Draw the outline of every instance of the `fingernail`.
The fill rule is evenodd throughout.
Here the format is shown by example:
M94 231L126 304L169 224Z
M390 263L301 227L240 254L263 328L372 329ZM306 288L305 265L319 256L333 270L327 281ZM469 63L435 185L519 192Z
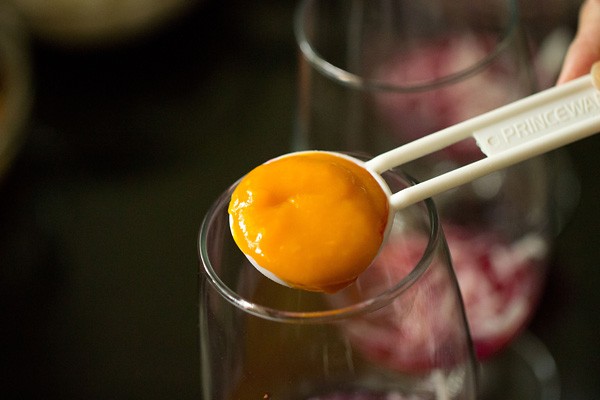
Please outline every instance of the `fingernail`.
M600 90L600 61L598 61L592 65L591 72L592 82L594 86L597 90Z

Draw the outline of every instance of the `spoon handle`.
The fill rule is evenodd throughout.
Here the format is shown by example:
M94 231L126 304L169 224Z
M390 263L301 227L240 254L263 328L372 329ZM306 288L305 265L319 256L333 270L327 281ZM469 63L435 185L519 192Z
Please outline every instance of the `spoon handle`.
M505 168L600 132L600 91L594 87L595 79L591 73L570 82L540 92L416 140L375 157L366 163L367 167L378 174L437 151L468 138L474 138L481 150L487 157L395 193L390 198L391 206L396 209L402 208L501 169Z

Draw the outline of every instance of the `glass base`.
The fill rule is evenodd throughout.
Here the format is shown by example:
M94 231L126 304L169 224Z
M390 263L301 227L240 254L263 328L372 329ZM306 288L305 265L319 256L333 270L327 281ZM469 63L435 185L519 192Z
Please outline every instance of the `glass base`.
M501 353L480 364L480 376L478 400L506 400L519 399L542 400L560 400L560 381L555 361L543 343L537 337L526 331L514 343Z

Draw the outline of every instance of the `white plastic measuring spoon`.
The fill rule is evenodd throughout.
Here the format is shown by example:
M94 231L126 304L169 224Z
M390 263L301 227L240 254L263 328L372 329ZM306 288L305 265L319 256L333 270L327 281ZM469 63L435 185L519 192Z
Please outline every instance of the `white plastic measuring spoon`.
M435 152L469 137L473 137L482 151L487 157L402 190L392 195L390 199L391 208L399 209L472 181L478 178L574 142L600 132L600 64L596 64L592 73L565 84L548 89L419 139L380 155L366 162L364 166L377 174Z
M371 263L376 251L384 241L391 228L395 211L483 176L600 132L600 89L599 70L595 69L590 74L568 83L541 92L455 125L382 154L366 162L336 152L303 152L286 154L262 165L270 171L266 176L267 188L261 186L256 192L244 177L240 197L235 198L238 186L230 204L230 225L234 238L251 263L263 274L280 284L312 290L334 291L353 281ZM328 208L315 223L305 224L304 219L314 221L314 209L309 209L305 215L297 203L296 193L297 177L293 175L290 193L282 195L272 174L279 174L281 170L269 170L295 156L311 157L311 153L328 153L337 162L342 159L359 172L354 177L359 181L359 175L373 176L377 182L372 184L379 205L383 202L386 215L377 214L377 240L373 242L369 232L359 246L347 245L347 235L337 234L342 231L352 235L363 231L365 226L348 228L347 222L352 219L361 220L356 214L337 213L337 219L325 218L326 213L334 214L340 204L336 198L328 203ZM482 151L487 157L392 194L381 175L385 171L440 150L450 145L471 137L475 139ZM274 252L268 258L264 238L270 234L261 228L253 229L252 220L264 221L264 205L280 210L280 205L284 204L295 213L292 218L300 223L294 226L287 226L291 214L277 214L279 226L271 237L275 238L276 245L269 248ZM326 235L328 257L308 266L307 254L319 254L318 241ZM352 267L339 262L338 253L330 250L340 248L357 250L346 258ZM337 231L335 241L322 232L326 226L344 226ZM259 217L247 219L246 212L257 204ZM298 244L300 236L317 238L305 247ZM364 250L367 241L372 245L367 257ZM287 279L274 272L275 268L288 275ZM371 197L366 208L370 207L375 197ZM286 270L289 264L298 266ZM272 191L275 195L263 195ZM261 264L269 262L269 268ZM289 253L285 248L294 248ZM334 269L334 278L329 279ZM376 226L369 224L368 229ZM353 262L360 258L360 263Z

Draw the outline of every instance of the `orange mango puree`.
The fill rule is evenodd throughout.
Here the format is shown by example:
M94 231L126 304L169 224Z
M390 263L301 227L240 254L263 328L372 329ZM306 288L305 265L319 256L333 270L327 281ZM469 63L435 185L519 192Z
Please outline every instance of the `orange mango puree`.
M314 151L298 153L278 158L257 167L243 178L232 194L229 210L233 238L243 253L289 286L312 291L334 292L352 283L371 263L377 254L383 240L389 215L388 197L375 178L366 170L352 161L330 153Z

